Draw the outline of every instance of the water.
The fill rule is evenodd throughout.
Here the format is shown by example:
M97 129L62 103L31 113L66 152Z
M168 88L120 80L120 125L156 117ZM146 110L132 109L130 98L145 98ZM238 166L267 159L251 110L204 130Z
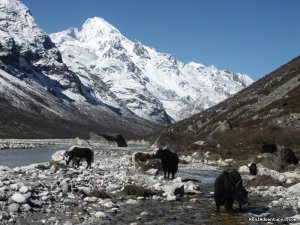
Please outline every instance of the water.
M0 166L6 166L10 168L25 166L32 164L45 162L49 162L51 159L51 157L56 151L61 150L65 150L69 149L69 145L67 144L61 144L57 145L51 145L44 147L40 148L28 149L10 149L0 150ZM124 148L119 147L121 148L116 147L112 148L106 147L105 148L101 147L97 147L93 148L95 151L99 151L102 149L106 149L114 151L121 151L125 150L130 152L139 151L148 151L147 146L142 146L134 145Z
M268 212L267 218L280 218L292 216L296 214L291 210L270 209L267 207L269 200L250 193L249 198L251 205L244 205L242 212L238 209L239 207L235 201L232 211L225 211L224 206L221 210L221 212L216 212L216 208L212 194L213 190L213 185L215 178L224 168L219 168L215 170L202 170L194 171L188 167L180 170L178 176L189 177L201 180L200 187L201 194L191 195L185 195L181 201L175 201L169 202L165 201L161 202L154 201L150 199L142 201L138 208L134 205L126 205L126 208L116 215L113 221L113 224L120 225L133 223L149 225L184 225L205 224L209 225L213 224L222 225L243 224L256 225L267 224L264 222L255 222L249 221L249 219ZM147 216L140 216L144 212L148 212ZM285 223L276 223L280 225Z
M223 209L220 213L216 213L215 205L211 193L213 190L213 183L217 175L225 168L221 167L210 168L209 166L204 168L194 167L188 164L186 165L181 165L177 176L184 178L189 178L201 181L200 186L201 194L193 196L186 195L181 201L169 202L160 202L149 200L142 201L138 208L136 205L126 205L117 215L113 216L113 224L128 224L135 222L138 224L164 224L168 225L177 224L246 224L256 225L265 223L253 222L249 222L249 218L254 214L258 215L264 213L270 213L269 217L285 217L295 215L291 210L279 210L265 208L268 204L266 199L250 194L249 198L252 205L245 206L243 212L236 210L232 212L225 212ZM0 151L0 166L7 166L11 168L16 167L29 165L34 163L49 162L53 153L59 150L65 150L70 147L66 145L53 145L36 149L9 149ZM95 151L108 150L117 151L121 151L125 150L129 152L140 151L147 151L147 146L130 146L127 148L104 148L98 147L94 148ZM140 216L141 213L147 211L149 214L145 216ZM197 201L190 201L193 197ZM239 208L235 204L234 209Z
M64 145L53 145L45 147L32 149L11 149L1 150L0 153L0 166L6 166L10 168L25 166L32 164L45 162L49 162L51 160L51 156L57 151L60 150L64 150L68 149L68 146Z

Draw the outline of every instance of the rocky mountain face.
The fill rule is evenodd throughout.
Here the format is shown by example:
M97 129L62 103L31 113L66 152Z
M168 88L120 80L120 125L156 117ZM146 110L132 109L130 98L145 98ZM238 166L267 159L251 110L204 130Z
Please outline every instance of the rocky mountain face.
M126 136L141 136L160 127L135 115L124 106L121 110L105 104L97 99L92 95L91 90L80 81L79 77L64 64L60 52L47 34L41 30L35 22L27 7L15 0L1 0L0 5L0 104L1 123L0 136L4 137L71 137L76 135L87 136L90 131L107 131L122 132Z
M237 146L238 149L246 149L246 146L255 145L259 145L254 149L259 151L259 146L264 143L273 143L284 146L291 146L295 148L299 147L300 123L300 55L294 59L241 91L215 106L184 120L169 126L149 138L153 141L159 140L160 145L166 145L171 143L175 149L183 150L191 149L206 143L212 146Z
M157 52L153 48L145 46L137 41L130 41L115 28L101 18L92 18L87 20L81 30L73 28L49 36L37 25L28 8L17 0L1 0L0 7L0 119L1 124L0 137L63 137L86 136L90 132L116 132L121 133L126 137L141 137L159 128L163 125L168 124L211 106L253 82L248 76L227 71L220 71L213 67L206 67L200 64L193 63L185 64L174 59L171 55Z
M131 41L121 34L120 31L101 18L95 17L87 20L83 25L81 29L73 28L57 33L50 35L62 54L63 61L68 65L68 67L78 75L82 83L91 90L94 97L108 104L121 108L125 106L134 113L148 120L163 124L168 124L172 122L180 120L214 105L252 83L252 80L245 74L234 73L227 70L220 71L213 66L209 67L192 62L187 64L180 62L168 54L158 52L153 48L144 45L137 41Z

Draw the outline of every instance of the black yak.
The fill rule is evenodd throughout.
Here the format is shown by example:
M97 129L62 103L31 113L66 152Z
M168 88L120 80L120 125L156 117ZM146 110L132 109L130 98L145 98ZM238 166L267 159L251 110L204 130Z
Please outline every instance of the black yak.
M86 169L87 168L91 168L91 163L92 163L94 158L94 154L93 150L88 147L72 146L65 154L66 160L66 164L69 165L70 161L73 160L74 160L78 168L80 163L81 159L86 159L87 165Z
M263 144L261 147L261 153L274 153L277 151L277 147L276 144Z
M240 210L242 208L242 204L243 204L247 203L248 197L248 193L243 184L241 176L237 170L235 169L231 169L233 170L223 171L216 179L214 185L214 198L217 209L218 212L219 210L221 205L225 205L226 210L228 210L232 209L232 207L234 200L238 201Z
M177 154L172 152L168 149L159 149L153 156L153 158L157 158L161 159L164 175L165 178L170 178L170 173L172 173L172 178L173 180L178 169L179 158ZM168 177L167 175L168 173Z
M296 156L293 150L289 149L290 148L286 148L282 150L282 157L284 161L288 164L293 164L295 165L299 163L299 159Z
M249 168L249 171L251 175L257 175L257 165L254 163L252 163Z

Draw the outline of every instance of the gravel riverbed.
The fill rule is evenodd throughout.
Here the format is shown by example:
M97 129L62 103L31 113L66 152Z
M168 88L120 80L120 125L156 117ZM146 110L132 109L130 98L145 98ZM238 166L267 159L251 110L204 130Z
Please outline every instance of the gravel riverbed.
M155 170L142 173L136 169L131 161L131 153L123 150L103 150L97 149L92 169L85 169L85 162L77 169L71 167L57 166L46 163L14 168L0 167L0 224L45 224L66 225L79 224L83 225L102 224L218 224L232 224L232 220L240 224L260 224L248 221L250 217L259 217L260 215L270 217L276 215L289 217L298 214L291 210L269 210L268 205L271 201L265 192L265 198L260 197L264 194L260 188L260 193L250 192L251 206L246 206L243 212L237 211L216 213L214 202L212 197L213 183L216 176L227 166L223 161L211 166L209 162L203 163L196 155L182 158L188 164L179 164L179 170L174 180L167 180ZM185 195L180 191L182 187Z

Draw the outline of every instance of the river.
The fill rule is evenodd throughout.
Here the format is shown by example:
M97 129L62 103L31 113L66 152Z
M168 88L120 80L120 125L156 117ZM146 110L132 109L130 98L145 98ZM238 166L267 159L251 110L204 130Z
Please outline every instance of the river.
M6 166L10 168L25 166L32 164L39 163L48 162L51 160L51 156L58 150L67 150L70 146L67 144L54 144L56 145L51 145L39 148L25 149L10 149L0 150L0 166ZM92 147L96 151L100 151L103 149L109 149L113 151L123 150L131 152L138 151L147 151L149 147L140 145L133 145L125 148L109 147Z

